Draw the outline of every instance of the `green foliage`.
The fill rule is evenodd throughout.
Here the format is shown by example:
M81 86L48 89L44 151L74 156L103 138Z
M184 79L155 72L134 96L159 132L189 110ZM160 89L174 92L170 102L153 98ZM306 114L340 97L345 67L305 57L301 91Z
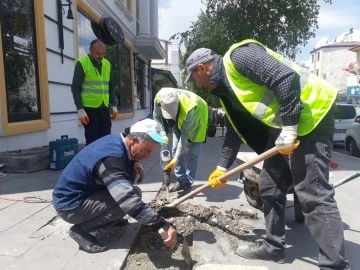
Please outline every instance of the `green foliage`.
M203 0L206 5L206 11L200 14L197 21L193 23L189 30L184 32L173 35L170 39L178 39L180 44L184 44L186 50L181 66L185 67L185 62L191 52L198 48L206 47L211 49L220 55L224 55L231 45L242 40L249 38L255 39L261 42L266 46L286 56L291 59L294 59L297 53L301 52L301 47L306 45L309 39L315 36L315 32L318 27L318 18L320 7L320 2L331 3L332 0L270 0L263 1L257 0ZM187 87L191 90L204 93L194 85ZM207 99L206 92L203 97Z

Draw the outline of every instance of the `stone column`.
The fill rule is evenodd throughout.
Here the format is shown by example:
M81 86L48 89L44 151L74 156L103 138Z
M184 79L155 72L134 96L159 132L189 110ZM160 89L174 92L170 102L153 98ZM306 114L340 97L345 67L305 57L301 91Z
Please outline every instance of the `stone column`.
M139 1L139 36L151 36L150 31L150 0L143 0Z
M150 3L150 33L153 37L158 38L158 0L151 0Z

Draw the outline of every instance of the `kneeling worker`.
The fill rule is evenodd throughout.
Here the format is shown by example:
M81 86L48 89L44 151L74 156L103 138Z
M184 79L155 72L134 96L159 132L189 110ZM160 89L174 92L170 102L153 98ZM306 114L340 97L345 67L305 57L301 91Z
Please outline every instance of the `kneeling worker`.
M80 151L64 170L57 183L53 192L53 204L59 215L63 220L74 225L70 229L69 234L85 252L93 253L105 251L107 247L98 242L114 225L128 222L122 218L127 214L142 224L149 225L157 230L162 228L167 232L168 238L163 241L167 246L173 248L177 242L177 235L176 230L152 209L141 200L141 190L134 185L136 174L140 174L140 179L137 183L142 182L144 173L139 161L143 159L148 159L161 143L167 143L160 135L160 127L154 120L145 119L133 125L128 136L124 138L121 134L108 135L97 140Z

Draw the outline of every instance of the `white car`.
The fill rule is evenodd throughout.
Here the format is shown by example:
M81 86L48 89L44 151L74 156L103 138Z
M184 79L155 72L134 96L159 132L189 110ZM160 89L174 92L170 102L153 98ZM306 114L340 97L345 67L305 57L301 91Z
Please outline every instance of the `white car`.
M345 148L349 153L349 155L360 158L360 112L359 114L356 118L354 123L349 126L346 132L345 139Z
M344 104L338 103L337 102L336 107L334 114L335 122L335 130L333 140L335 142L339 142L344 143L345 141L345 136L347 129L350 125L354 123L355 119L358 114L357 113L354 105L350 104Z

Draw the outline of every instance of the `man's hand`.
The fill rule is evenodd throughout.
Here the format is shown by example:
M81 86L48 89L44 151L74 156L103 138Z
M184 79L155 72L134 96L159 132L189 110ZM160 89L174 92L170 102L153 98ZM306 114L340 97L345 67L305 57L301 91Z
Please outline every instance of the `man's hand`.
M227 179L222 180L218 180L218 176L219 177L227 172L227 170L226 169L219 166L218 166L216 170L211 174L208 180L212 188L216 189L221 187L225 184L227 183Z
M291 154L292 154L293 150L297 148L298 144L297 142L296 144L297 134L297 125L293 126L284 126L281 133L280 134L275 143L278 149L279 153L286 155Z
M117 107L116 106L112 106L111 109L111 119L114 120L117 118L118 114Z
M89 118L87 114L84 109L79 109L78 112L78 117L80 121L83 125L87 125L89 121Z
M174 248L176 246L177 242L177 233L175 229L171 226L170 226L166 232L168 237L164 240L164 244L168 247L170 248Z
M178 159L175 157L174 157L167 166L165 166L163 170L165 171L169 169L171 169L171 173L173 173L175 169L176 163L177 165Z
M143 183L144 179L144 170L142 166L139 162L135 162L135 164L133 166L133 171L135 178L138 174L140 176L138 181L136 182L139 184Z

